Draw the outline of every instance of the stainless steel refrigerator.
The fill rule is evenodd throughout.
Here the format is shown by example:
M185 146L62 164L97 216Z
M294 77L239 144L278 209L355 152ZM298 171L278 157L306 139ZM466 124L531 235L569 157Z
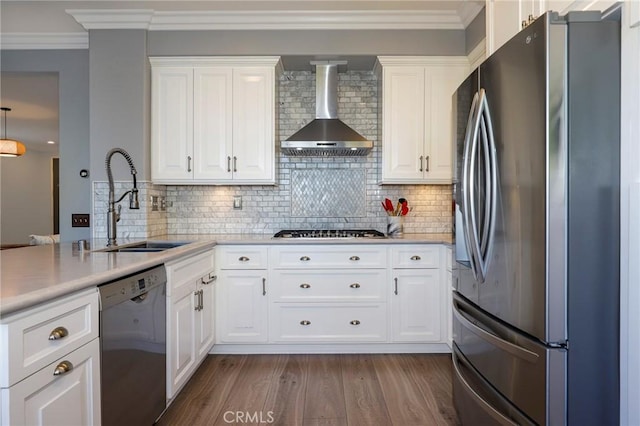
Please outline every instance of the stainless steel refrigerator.
M453 98L456 117L455 243L453 318L454 403L463 425L503 424L578 425L615 425L619 423L619 305L620 23L615 18L603 20L600 13L578 12L561 17L549 11L523 30L482 63L458 89Z

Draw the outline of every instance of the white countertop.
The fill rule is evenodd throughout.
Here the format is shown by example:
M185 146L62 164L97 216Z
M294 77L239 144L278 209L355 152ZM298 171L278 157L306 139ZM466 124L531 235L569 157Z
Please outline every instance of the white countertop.
M13 312L38 304L90 287L105 283L150 267L158 265L186 255L219 245L264 244L452 244L451 234L406 234L401 238L363 239L358 238L336 239L274 239L271 235L251 234L212 234L210 235L166 235L146 239L156 241L190 241L187 245L159 252L130 252L124 253L95 251L106 246L104 239L91 241L91 251L79 252L73 249L72 243L24 247L0 251L0 316L4 316ZM137 241L120 241L120 246L136 242Z

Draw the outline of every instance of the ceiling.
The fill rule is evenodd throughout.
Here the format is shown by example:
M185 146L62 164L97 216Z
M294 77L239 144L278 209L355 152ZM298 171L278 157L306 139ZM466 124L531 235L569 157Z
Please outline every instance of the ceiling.
M58 154L59 118L58 73L11 73L3 72L0 76L0 106L13 109L7 113L7 137L19 140L25 144L27 150L44 152L54 155ZM50 140L57 142L52 145L46 142Z

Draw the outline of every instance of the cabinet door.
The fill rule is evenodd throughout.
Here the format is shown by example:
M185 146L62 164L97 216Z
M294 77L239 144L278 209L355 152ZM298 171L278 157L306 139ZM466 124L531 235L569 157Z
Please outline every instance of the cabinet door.
M266 271L238 270L226 270L221 272L219 282L216 286L217 296L216 322L218 326L218 341L226 343L239 342L267 342L267 317L268 299L266 295Z
M423 151L425 135L424 129L425 117L425 86L424 67L416 66L388 66L383 69L383 113L382 181L391 182L395 180L421 180L423 176L420 165L420 157L424 155Z
M233 152L231 166L233 171L234 181L257 182L275 182L274 169L275 133L274 110L275 106L274 87L274 69L265 67L240 67L233 70Z
M152 69L152 107L151 157L152 164L151 175L152 181L192 181L193 174L193 69L189 67L163 67Z
M441 340L441 318L440 269L411 269L401 270L396 268L393 272L394 278L394 290L391 298L392 304L392 316L393 342L436 342Z
M201 360L207 355L214 343L215 339L214 324L215 301L214 284L212 283L199 285L199 288L202 292L201 296L202 300L202 309L198 312L196 320L196 355L199 362Z
M523 3L531 3L533 0L487 0L486 7L486 22L487 34L486 38L487 48L487 56L493 53L503 45L507 41L521 30L522 12Z
M100 425L100 387L99 374L100 370L99 353L100 348L98 338L86 344L9 388L1 389L2 397L2 413L1 424L8 425ZM52 374L62 362L67 362L71 368L67 372L60 375Z
M453 178L453 149L452 138L454 121L452 107L452 96L466 76L468 68L466 64L455 65L450 64L427 67L425 73L425 91L426 95L425 118L425 123L429 123L425 142L424 179L432 183L450 183Z
M232 153L232 67L207 67L194 69L194 77L194 179L214 179L219 181L232 179L231 161Z
M169 345L168 352L168 375L170 382L168 386L167 398L173 398L177 392L187 381L196 365L196 310L198 295L195 293L196 289L195 280L191 286L182 286L171 295L169 336L167 340Z

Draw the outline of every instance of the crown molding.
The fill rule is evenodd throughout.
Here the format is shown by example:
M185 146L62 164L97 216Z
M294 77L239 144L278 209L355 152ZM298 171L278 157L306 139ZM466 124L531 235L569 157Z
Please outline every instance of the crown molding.
M478 43L474 49L467 55L471 68L474 69L482 63L486 57L486 39L484 39Z
M464 28L468 27L471 23L481 11L483 7L482 5L471 3L465 3L463 7L459 10L459 14L461 22Z
M82 49L88 49L89 45L89 40L88 33L84 32L76 33L4 33L1 38L0 45L0 49L5 50L29 50Z
M474 4L464 8L464 22L459 13L454 10L435 11L423 10L360 10L328 11L297 11L293 10L271 11L157 11L150 9L69 9L65 11L87 30L98 29L143 29L153 31L180 30L339 30L388 29L449 29L460 30L466 27L465 21L470 22L481 9Z

